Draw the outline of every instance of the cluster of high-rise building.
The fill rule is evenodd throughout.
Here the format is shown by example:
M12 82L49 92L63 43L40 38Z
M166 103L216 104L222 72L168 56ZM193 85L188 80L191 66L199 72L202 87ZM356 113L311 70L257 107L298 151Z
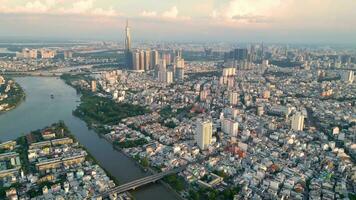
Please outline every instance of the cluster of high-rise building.
M155 76L158 81L168 84L173 83L174 80L184 80L184 69L185 63L182 57L182 50L176 50L161 52L154 50L149 49L147 50L137 49L133 50L132 48L130 28L127 20L125 31L125 63L127 68L136 71L146 71L155 70Z
M54 58L57 54L58 53L54 50L46 49L30 49L26 48L22 50L23 51L19 53L15 56L19 58L34 59L40 58L43 59L47 59Z

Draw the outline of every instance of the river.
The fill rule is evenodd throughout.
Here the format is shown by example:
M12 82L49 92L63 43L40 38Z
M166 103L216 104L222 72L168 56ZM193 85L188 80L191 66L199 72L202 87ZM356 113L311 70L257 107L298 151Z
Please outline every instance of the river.
M135 163L120 152L113 149L111 145L104 139L99 137L93 130L89 130L83 121L73 116L72 112L79 103L80 97L73 88L67 85L59 78L51 77L14 77L15 81L19 83L23 88L26 94L26 100L15 109L0 115L0 140L3 141L14 139L23 134L29 133L30 131L40 129L53 123L63 120L76 137L98 161L100 165L117 178L120 183L125 183L149 175L138 167ZM160 184L155 183L140 188L132 192L133 196L137 199L147 200L152 199L163 199L167 200L176 198L173 193ZM54 95L54 99L49 98L52 93Z

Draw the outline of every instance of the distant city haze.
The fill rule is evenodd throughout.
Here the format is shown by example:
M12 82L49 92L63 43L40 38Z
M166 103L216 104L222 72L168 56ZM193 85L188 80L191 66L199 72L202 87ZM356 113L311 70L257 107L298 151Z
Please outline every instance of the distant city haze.
M171 41L204 42L208 41L217 42L259 42L302 43L356 44L356 0L350 0L168 0L81 0L77 1L69 0L0 0L0 40L13 39L72 39L107 40L124 41L124 31L126 19L130 20L132 37L137 41Z

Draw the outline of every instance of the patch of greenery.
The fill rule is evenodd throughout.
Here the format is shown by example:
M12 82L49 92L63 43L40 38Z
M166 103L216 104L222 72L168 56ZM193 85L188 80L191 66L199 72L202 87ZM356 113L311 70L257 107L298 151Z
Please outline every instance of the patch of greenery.
M89 125L98 124L102 124L111 125L119 123L122 119L139 115L143 115L149 111L148 109L142 106L125 103L117 103L110 99L103 97L95 96L90 94L84 93L81 98L81 103L73 113L76 116L86 121Z
M178 191L180 191L184 190L185 186L185 182L183 178L184 177L179 176L175 174L171 174L173 175L166 176L164 179L164 181L168 183L171 187Z
M145 145L143 144L147 144L147 140L143 138L139 138L141 139L133 140L127 140L123 142L121 142L115 141L114 144L115 145L121 148L130 148Z

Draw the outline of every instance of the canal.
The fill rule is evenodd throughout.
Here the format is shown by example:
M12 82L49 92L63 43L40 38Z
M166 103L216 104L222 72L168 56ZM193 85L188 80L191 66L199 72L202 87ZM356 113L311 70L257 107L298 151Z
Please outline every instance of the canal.
M79 103L80 97L73 88L67 85L59 78L51 77L16 77L15 79L23 88L26 94L26 100L15 109L6 113L0 115L0 140L3 141L14 139L33 130L37 130L56 122L62 119L76 137L98 161L100 165L117 178L120 183L125 183L149 175L140 169L135 163L120 152L113 149L111 145L104 139L99 137L93 130L89 130L84 122L72 115L72 110L74 110ZM140 188L132 192L133 196L137 199L147 200L152 199L176 199L173 193L160 184L156 183ZM51 94L55 95L53 99L49 98Z

